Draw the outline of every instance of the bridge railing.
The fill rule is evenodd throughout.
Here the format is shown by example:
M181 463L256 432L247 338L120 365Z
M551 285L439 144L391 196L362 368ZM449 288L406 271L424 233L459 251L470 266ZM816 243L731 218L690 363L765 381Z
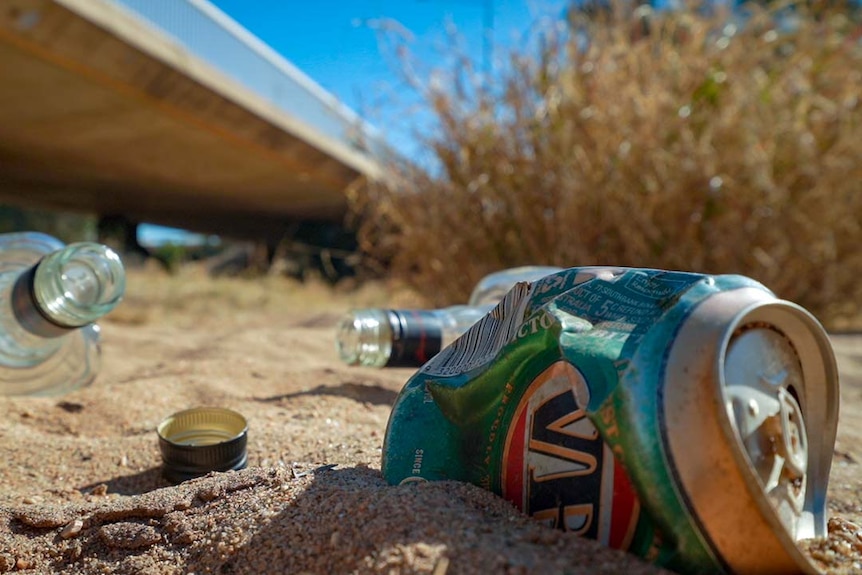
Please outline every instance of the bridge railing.
M252 34L207 0L110 0L133 12L171 37L191 53L241 84L283 111L327 136L375 158L381 158L385 148L380 134L334 96L325 90L273 49Z

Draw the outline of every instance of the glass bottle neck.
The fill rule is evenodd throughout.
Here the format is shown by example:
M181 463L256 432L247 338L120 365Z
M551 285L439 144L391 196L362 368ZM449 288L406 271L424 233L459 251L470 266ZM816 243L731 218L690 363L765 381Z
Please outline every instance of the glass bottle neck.
M30 268L21 268L0 274L0 366L8 368L22 369L31 368L47 360L61 348L65 340L63 336L74 330L60 328L41 315L33 297L30 285L34 269Z
M36 272L39 265L38 263L22 273L13 283L10 296L10 301L15 319L22 328L31 334L45 338L52 338L59 337L76 328L72 326L63 326L54 321L42 311L34 295L34 284Z

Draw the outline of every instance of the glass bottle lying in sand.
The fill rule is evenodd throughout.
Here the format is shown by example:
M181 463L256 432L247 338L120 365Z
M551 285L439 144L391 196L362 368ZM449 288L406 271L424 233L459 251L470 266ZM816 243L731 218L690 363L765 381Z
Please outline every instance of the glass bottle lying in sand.
M491 310L516 283L533 281L557 272L563 268L547 266L523 266L502 270L485 276L476 284L466 305L459 305L433 310L368 308L350 311L339 324L336 336L336 346L340 358L345 364L372 367L419 367L441 350L459 337Z
M56 395L89 385L97 374L100 363L99 327L94 322L112 310L120 301L125 291L125 271L119 256L108 247L97 243L84 242L67 245L55 238L38 232L0 234L0 395Z

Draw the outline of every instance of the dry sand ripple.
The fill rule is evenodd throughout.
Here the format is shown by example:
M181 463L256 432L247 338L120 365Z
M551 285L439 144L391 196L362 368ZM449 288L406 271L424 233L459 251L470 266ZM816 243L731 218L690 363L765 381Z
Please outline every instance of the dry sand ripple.
M410 371L357 369L339 365L333 349L333 324L347 306L382 303L377 293L334 294L321 286L300 287L282 282L216 282L132 276L129 299L103 324L105 366L94 386L59 398L0 398L0 436L4 459L0 471L0 572L61 573L525 573L662 573L638 559L536 524L493 495L473 486L446 482L388 487L379 473L380 448L390 406ZM860 471L862 460L862 337L836 336L843 378L842 416L830 495L833 538L809 545L809 553L835 574L862 570ZM196 405L216 405L237 410L249 418L249 468L171 486L162 478L155 427L167 414Z

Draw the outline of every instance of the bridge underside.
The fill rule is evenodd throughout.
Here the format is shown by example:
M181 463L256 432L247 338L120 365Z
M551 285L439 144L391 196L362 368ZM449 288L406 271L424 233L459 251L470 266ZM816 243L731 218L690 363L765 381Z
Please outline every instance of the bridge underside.
M141 25L123 13L111 15L111 31L49 0L12 0L0 14L0 201L19 205L123 216L133 221L145 221L210 233L251 237L281 233L287 223L303 220L340 223L346 209L346 190L368 173L364 159L347 148L321 139L243 89L177 50L176 46L142 31Z

